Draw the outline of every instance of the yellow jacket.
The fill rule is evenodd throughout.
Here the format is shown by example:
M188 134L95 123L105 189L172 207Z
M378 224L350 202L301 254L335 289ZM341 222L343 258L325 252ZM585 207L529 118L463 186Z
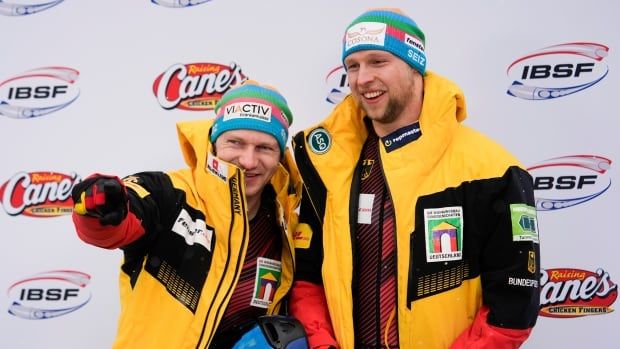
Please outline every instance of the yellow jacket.
M539 280L539 251L537 234L516 242L515 236L523 232L512 225L521 207L529 207L526 213L532 214L534 200L531 178L514 157L496 143L461 123L466 118L465 101L461 91L455 84L428 71L424 79L424 99L420 119L421 137L389 153L380 145L380 161L394 207L396 220L398 315L400 348L448 348L470 327L484 304L491 312L482 320L489 325L526 332L534 325L538 311L538 282L532 287L515 286L508 281L516 279ZM358 201L360 154L368 133L363 120L365 115L349 95L323 122L294 136L296 161L307 189L304 193L296 239L298 269L297 280L323 284L328 308L336 339L342 348L355 348L352 286L356 273L354 243ZM460 210L459 245L460 256L453 260L432 251L432 217L424 209L435 209L440 213L448 213L453 206ZM303 305L304 300L295 299L296 305L311 315L313 310ZM302 317L302 323L324 320Z
M120 276L121 311L114 348L207 348L220 322L238 280L248 244L249 227L246 211L244 175L240 169L213 156L208 136L213 120L178 123L177 127L181 147L188 169L168 173L156 172L141 172L123 179L130 196L130 218L135 215L143 231L142 237L122 247L125 256ZM268 314L279 313L284 298L291 286L294 269L294 254L292 234L297 223L295 210L298 206L301 190L300 178L288 149L271 181L276 201L276 211L283 241L281 277L272 301L267 310Z

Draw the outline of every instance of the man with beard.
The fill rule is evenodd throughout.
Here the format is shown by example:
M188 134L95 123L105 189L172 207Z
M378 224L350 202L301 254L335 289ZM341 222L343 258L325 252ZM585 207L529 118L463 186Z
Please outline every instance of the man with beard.
M417 24L398 9L378 9L363 13L347 27L343 41L343 59L351 92L326 119L294 137L295 158L305 184L300 213L300 224L295 232L298 267L291 297L291 312L304 324L312 348L517 348L527 339L536 321L539 307L539 282L515 283L510 280L539 280L540 258L532 179L519 161L498 144L462 123L466 116L465 100L461 89L450 81L426 69L425 36Z

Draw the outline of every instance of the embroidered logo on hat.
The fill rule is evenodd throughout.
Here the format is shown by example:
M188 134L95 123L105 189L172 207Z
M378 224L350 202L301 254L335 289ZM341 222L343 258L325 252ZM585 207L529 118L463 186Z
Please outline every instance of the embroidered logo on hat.
M420 40L415 37L405 34L405 43L410 46L416 48L421 51L425 51L424 45Z
M343 40L343 51L342 58L343 64L347 56L356 52L366 50L381 50L389 52L404 61L424 76L426 68L425 35L415 22L398 9L374 9L366 12L359 16L347 27Z
M224 121L237 118L250 118L255 119L266 122L271 122L271 113L272 109L271 106L266 105L258 103L253 103L241 102L231 104L225 107L224 116L223 114Z
M383 46L385 42L385 37L387 25L385 23L369 22L362 22L354 25L347 30L345 46L347 50L358 45L368 44L375 45L379 45Z

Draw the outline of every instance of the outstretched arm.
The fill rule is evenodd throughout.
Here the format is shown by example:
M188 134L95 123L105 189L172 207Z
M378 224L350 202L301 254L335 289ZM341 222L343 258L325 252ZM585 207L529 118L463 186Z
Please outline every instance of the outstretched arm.
M83 181L75 185L72 192L74 207L72 218L79 238L88 243L102 248L113 249L127 245L144 235L144 229L135 214L129 210L129 194L125 186L118 177L98 174L90 176Z

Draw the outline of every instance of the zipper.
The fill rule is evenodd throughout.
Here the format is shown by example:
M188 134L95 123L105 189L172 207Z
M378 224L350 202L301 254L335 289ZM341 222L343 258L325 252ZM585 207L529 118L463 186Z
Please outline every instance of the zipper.
M214 320L207 330L208 319L215 305L218 293L219 295L221 290L227 288L223 286L224 277L230 268L231 251L229 249L223 273L215 290L213 299L207 311L200 335L195 348L199 349L204 336L208 329L209 336L206 341L204 348L207 349L209 344L215 335L216 323ZM245 246L249 234L248 231L248 222L244 212L246 212L246 205L244 193L241 183L241 170L237 168L235 176L230 179L237 179L237 186L242 207L242 215L244 220L243 227L243 231L242 246ZM233 206L234 202L231 200L231 212L233 212L228 234L228 246L230 246L230 241L232 236L235 219L234 207ZM235 268L235 278L239 277L240 272L243 262L242 258L238 258ZM226 291L223 299L227 298L234 288L232 282ZM223 302L221 302L218 307L216 313L216 317L222 311ZM232 198L233 192L232 185L229 184L230 194Z
M395 268L396 275L394 275L395 279L395 314L394 321L396 321L397 330L399 346L400 348L400 330L398 312L398 275L399 271L398 264L398 240L396 216L396 212L393 198L392 197L386 174L383 167L380 149L382 143L380 137L377 142L379 142L377 155L384 180L384 196L381 208L382 213L381 216L381 223L383 223L383 213L385 200L389 199L392 206L392 214L394 221L393 236L394 240ZM381 233L383 236L383 224L381 224ZM385 330L389 332L389 327ZM389 349L388 343L385 344Z

